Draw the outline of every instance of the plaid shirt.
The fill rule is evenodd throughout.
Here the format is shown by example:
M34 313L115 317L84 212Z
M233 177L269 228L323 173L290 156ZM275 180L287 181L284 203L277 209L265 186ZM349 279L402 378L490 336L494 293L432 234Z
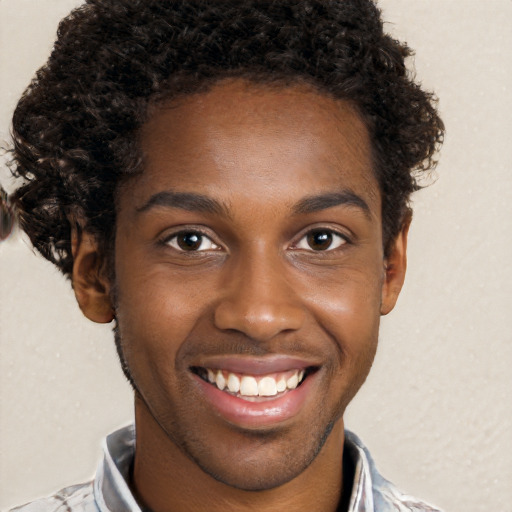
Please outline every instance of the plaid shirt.
M12 510L12 512L142 512L131 492L126 480L134 454L135 444L134 425L119 430L108 436L104 442L104 458L99 466L95 479L89 483L67 487L51 497L35 501ZM354 482L348 512L441 512L440 510L417 499L400 492L393 484L383 478L378 472L368 451L356 435L346 430L345 449L353 460L355 469Z

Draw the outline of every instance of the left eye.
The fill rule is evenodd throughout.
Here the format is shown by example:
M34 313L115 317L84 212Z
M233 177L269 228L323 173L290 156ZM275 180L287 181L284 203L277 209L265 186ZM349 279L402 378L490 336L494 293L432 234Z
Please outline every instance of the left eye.
M317 251L326 251L333 250L347 243L347 240L341 235L328 229L316 229L309 232L303 237L299 241L296 245L296 249L301 249Z
M215 250L219 249L219 246L213 242L210 238L200 232L188 231L184 231L176 234L168 239L166 243L175 249L181 251L189 252Z

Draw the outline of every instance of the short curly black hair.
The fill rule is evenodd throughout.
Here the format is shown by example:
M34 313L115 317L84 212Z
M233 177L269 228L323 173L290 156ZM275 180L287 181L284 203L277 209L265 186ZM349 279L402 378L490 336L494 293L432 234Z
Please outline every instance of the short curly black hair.
M48 62L39 71L17 105L13 119L12 172L24 182L10 197L18 211L20 222L35 247L67 276L72 272L71 232L77 219L81 228L95 235L103 250L108 252L115 233L115 191L121 181L143 170L137 137L147 118L148 106L154 102L204 90L223 78L239 77L259 83L274 82L290 85L301 81L334 98L350 101L359 111L368 128L372 140L374 165L383 200L383 234L385 249L399 231L407 213L410 194L417 189L417 172L431 169L435 164L434 155L443 138L444 125L437 113L435 97L417 84L403 63L412 50L384 33L379 8L370 0L88 0L60 23L57 40Z

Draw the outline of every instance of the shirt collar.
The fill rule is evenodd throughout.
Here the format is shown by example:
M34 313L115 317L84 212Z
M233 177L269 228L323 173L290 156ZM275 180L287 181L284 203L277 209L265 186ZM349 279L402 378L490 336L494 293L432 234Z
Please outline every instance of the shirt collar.
M349 507L349 512L374 512L372 477L371 476L373 461L367 457L367 453L365 447L356 435L349 431L345 431L345 441L344 448L353 462L355 468L353 484Z
M130 471L135 451L135 428L133 424L111 433L103 442L104 459L99 465L94 483L94 497L101 512L112 512L122 510L128 512L141 512L141 509L133 496L127 483L130 478Z
M98 468L94 482L94 494L97 505L101 512L112 512L122 510L128 512L142 512L131 492L128 483L135 450L135 429L132 424L109 435L103 442L104 458ZM372 475L375 471L372 460L364 446L357 436L349 431L345 431L345 448L352 460L355 468L354 481L350 501L349 512L374 512Z

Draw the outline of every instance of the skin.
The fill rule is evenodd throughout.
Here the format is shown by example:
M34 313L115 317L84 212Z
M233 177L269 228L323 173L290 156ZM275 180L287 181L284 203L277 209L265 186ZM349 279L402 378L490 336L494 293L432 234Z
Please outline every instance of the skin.
M131 485L139 500L154 511L283 510L333 511L349 497L342 489L343 474L344 410L366 378L376 352L380 317L393 309L405 275L407 224L395 241L387 259L383 255L381 196L372 168L370 140L366 128L354 108L303 86L273 87L234 80L218 83L208 92L186 97L178 102L155 107L140 135L145 158L145 171L122 186L118 196L114 294L92 235L74 236L74 289L83 312L93 321L108 322L115 316L119 327L123 353L136 387L137 448ZM227 420L204 394L204 384L190 368L206 365L215 357L233 356L244 361L278 356L306 359L316 371L305 380L299 410L282 421L255 424ZM199 232L200 250L182 250L176 234ZM200 194L207 203L176 201L176 194ZM311 244L314 229L329 240L326 245Z

